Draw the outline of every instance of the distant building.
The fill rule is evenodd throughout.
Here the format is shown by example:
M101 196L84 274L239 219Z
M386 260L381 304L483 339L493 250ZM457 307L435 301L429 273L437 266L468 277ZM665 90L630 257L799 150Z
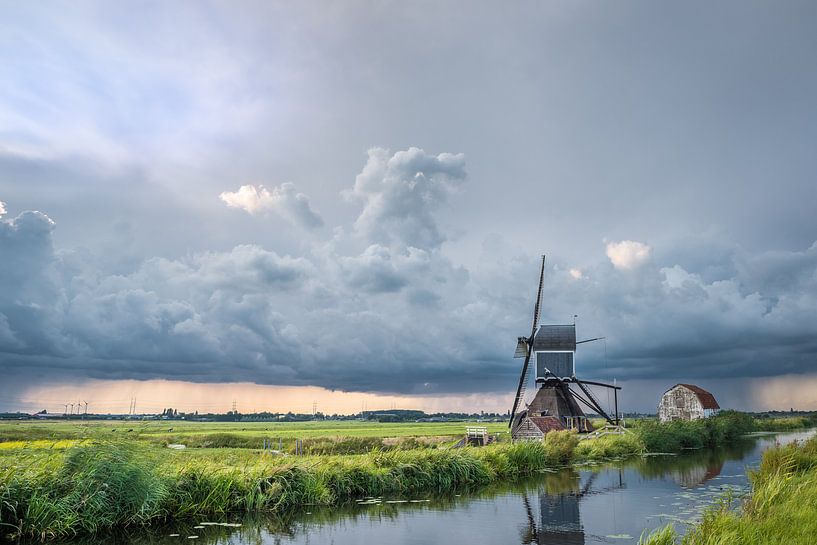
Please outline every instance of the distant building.
M661 422L676 420L690 420L710 417L718 413L720 408L714 396L709 392L697 386L689 384L677 384L664 393L658 407L658 417Z

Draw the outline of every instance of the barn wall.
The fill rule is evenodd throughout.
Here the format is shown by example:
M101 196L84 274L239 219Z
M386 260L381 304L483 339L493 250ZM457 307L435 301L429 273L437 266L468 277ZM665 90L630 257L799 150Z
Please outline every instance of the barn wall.
M658 409L659 420L663 422L674 420L690 420L703 418L706 416L703 408L696 394L689 389L679 386L668 391L662 397Z

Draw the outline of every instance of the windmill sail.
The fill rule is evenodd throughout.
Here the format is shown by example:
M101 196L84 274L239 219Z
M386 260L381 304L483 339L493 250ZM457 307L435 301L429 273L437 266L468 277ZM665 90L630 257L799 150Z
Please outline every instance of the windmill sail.
M531 334L525 341L525 359L522 368L516 394L510 416L508 427L512 427L517 410L524 396L526 379L532 353L532 345L538 323L540 316L541 300L543 285L545 261L546 257L543 254L541 263L537 296L535 306ZM523 339L519 338L517 346L517 352L520 351L520 344Z

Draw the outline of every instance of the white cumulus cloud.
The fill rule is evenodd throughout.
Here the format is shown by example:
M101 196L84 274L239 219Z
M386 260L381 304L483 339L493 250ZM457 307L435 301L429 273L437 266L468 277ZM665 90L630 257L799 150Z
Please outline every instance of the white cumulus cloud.
M378 243L427 249L439 247L445 239L434 213L446 201L448 196L466 177L464 154L441 153L437 155L429 154L419 148L413 147L406 150L394 153L382 148L369 149L367 163L355 181L354 188L344 193L350 200L364 202L364 208L354 225L356 231L369 240Z
M6 207L6 203L2 201L0 201L0 217L1 217L7 213Z
M279 186L273 187L271 191L262 185L243 185L235 192L222 192L218 197L230 207L239 208L251 214L268 211L273 212L297 226L309 229L317 228L323 226L323 218L312 208L308 196L297 191L293 183L287 182Z
M616 269L632 269L641 265L647 261L651 255L652 249L649 245L640 242L629 240L625 240L617 242L609 242L606 246L606 254Z

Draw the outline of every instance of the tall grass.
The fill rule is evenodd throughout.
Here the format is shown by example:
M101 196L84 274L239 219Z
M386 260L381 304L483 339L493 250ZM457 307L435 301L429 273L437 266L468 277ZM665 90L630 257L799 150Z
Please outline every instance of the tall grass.
M132 444L77 446L69 450L59 468L54 472L46 465L38 467L33 463L23 474L3 471L0 487L0 520L6 525L17 527L14 533L45 538L69 535L77 533L93 533L103 528L122 527L143 523L155 518L167 493L167 485L154 469L154 464L142 449Z
M817 465L817 437L803 443L768 450L764 455L760 467L749 475L752 485L752 496L744 502L741 509L736 510L732 498L727 497L716 507L706 512L701 523L681 537L669 526L643 540L644 545L733 545L752 544L775 545L813 545L817 540Z
M641 455L647 450L644 443L639 436L633 433L628 433L621 435L609 435L600 437L596 439L581 441L576 448L574 453L576 460L587 461L594 461L618 459Z
M548 468L569 464L578 438L570 432L550 433L543 442L498 445L482 448L373 451L367 455L282 458L250 453L223 464L218 457L188 456L184 453L160 451L121 442L97 442L62 451L52 451L50 456L21 451L16 465L0 472L0 519L8 533L16 537L57 538L143 524L161 519L211 515L229 512L282 511L304 505L332 505L367 496L392 496L443 493L513 479Z

